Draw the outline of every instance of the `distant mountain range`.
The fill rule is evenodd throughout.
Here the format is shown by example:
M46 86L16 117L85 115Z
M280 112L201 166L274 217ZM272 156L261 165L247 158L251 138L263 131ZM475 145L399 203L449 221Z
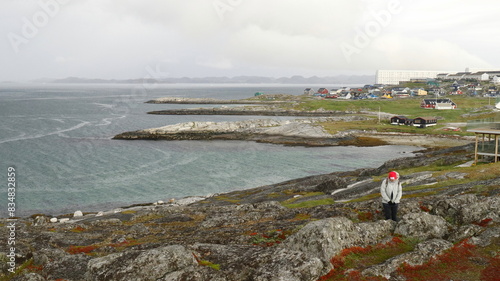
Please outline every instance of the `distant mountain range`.
M126 79L122 80L112 79L90 79L74 77L63 78L45 82L54 83L118 83L129 84L152 83L163 83L167 84L182 83L217 83L226 84L234 83L263 84L267 83L288 84L373 84L375 80L375 75L337 75L339 76L321 77L316 76L308 77L298 76L275 78L270 77L252 76L219 77L212 77L192 78L188 77L174 78L164 78L156 79L152 78L136 79Z

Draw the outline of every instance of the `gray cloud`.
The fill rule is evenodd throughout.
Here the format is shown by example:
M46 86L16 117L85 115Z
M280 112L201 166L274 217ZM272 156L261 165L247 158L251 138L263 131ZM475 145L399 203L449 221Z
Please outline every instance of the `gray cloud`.
M377 69L450 69L462 70L466 67L500 67L500 58L495 48L500 45L500 18L495 15L500 3L490 0L472 2L468 1L355 0L349 1L315 0L277 1L251 0L194 0L186 1L132 0L128 1L110 0L85 0L77 1L49 0L25 1L5 0L0 3L0 64L0 81L75 76L94 78L133 78L146 76L148 67L159 67L170 76L257 75L329 75L345 73L372 74Z

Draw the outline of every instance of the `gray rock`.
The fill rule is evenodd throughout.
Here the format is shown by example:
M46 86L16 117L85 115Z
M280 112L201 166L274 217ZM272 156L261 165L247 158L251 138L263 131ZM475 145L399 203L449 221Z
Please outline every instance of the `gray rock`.
M21 276L14 277L11 281L46 281L46 279L42 276L36 273L29 273Z
M130 232L127 234L134 238L139 238L145 236L149 234L150 230L146 225L142 223L138 223L129 228L128 232Z
M181 222L185 222L194 220L189 216L184 214L170 214L172 215L168 215L156 220L153 221L156 223L162 223Z
M91 257L84 254L77 255L66 255L62 258L53 262L50 262L44 265L44 270L47 274L48 280L64 279L69 280L83 280L82 276L84 276L87 269L87 265Z
M439 216L435 216L424 212L418 213L412 213L404 215L401 221L396 225L395 233L405 236L413 237L417 237L423 239L442 238L449 233L449 225L443 218Z
M458 179L463 179L468 175L467 173L453 172L448 172L450 173L445 173L445 174L437 178L439 180Z
M465 225L460 227L455 231L452 232L449 237L448 240L455 243L459 242L463 240L474 236L481 232L483 230L481 226L470 224L469 225Z
M145 251L128 251L124 253L113 254L103 257L94 259L89 262L86 276L86 280L127 280L131 281L135 280L139 281L148 280L157 280L168 274L196 264L192 253L182 246L174 245L154 249Z
M301 251L292 251L285 249L279 249L268 256L268 262L262 263L253 275L251 280L260 281L313 281L318 279L321 275L326 274L323 263L319 258L313 258Z
M481 247L486 247L492 244L495 238L498 238L500 235L500 227L496 226L495 227L491 227L487 229L479 235L477 237L473 237L469 240L472 244L477 245Z
M408 178L406 177L401 179L401 183L406 186L418 185L429 182L429 179L431 182L436 180L431 180L433 176L432 172L426 171L422 171L424 172L415 173L411 175L412 176Z
M500 201L499 197L489 197L477 202L474 202L468 205L464 204L458 212L457 217L458 222L462 224L477 222L479 222L484 219L488 219L489 218L497 222L499 221Z
M107 219L104 219L94 220L87 223L94 227L99 226L112 226L121 225L122 223L122 221L120 219L116 218L111 218Z
M377 244L385 238L391 235L395 228L396 222L389 220L378 220L380 221L365 223L360 223L355 225L355 228L359 236L360 240L359 244L364 246L369 245Z
M50 220L48 220L50 219L44 216L37 216L34 220L33 225L36 226L42 226L48 224Z
M181 270L169 273L162 278L156 281L203 281L207 280L214 281L226 281L239 280L237 279L229 279L226 274L215 270L208 267L204 267L198 265L194 266L190 266Z
M469 205L473 203L477 202L477 196L470 194L468 195L457 196L451 198L438 201L432 208L432 214L440 216L446 218L450 218L457 222L457 215L461 209L463 209L464 205Z
M339 253L342 249L356 245L361 239L356 227L354 225L352 221L344 217L335 217L312 222L308 224L295 234L289 237L289 238L279 245L279 248L304 252L308 256L321 259L328 267L331 258Z
M228 218L231 217L231 222L240 224L250 221L270 219L276 219L282 212L287 209L275 201L270 201L266 202L251 204L245 204L234 206L228 206L216 207L217 211L200 224L206 228L221 227L228 224Z
M328 194L335 190L342 189L347 187L347 183L346 180L340 177L336 176L332 176L331 178L317 185L315 189L317 191L323 192L327 194Z

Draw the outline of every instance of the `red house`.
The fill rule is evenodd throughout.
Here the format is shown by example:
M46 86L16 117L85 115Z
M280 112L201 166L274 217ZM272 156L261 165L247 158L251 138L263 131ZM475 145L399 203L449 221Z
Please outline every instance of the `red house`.
M322 88L318 89L317 93L320 94L326 95L329 94L329 90L325 88Z

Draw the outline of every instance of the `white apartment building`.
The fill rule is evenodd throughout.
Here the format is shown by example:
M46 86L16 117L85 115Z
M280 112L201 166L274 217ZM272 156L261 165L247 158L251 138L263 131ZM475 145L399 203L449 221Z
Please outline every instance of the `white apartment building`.
M437 71L415 70L377 70L376 75L376 84L380 84L395 85L399 84L399 82L404 81L409 81L412 79L421 79L430 78L434 79L437 78L438 74L447 73L453 73L453 71Z

